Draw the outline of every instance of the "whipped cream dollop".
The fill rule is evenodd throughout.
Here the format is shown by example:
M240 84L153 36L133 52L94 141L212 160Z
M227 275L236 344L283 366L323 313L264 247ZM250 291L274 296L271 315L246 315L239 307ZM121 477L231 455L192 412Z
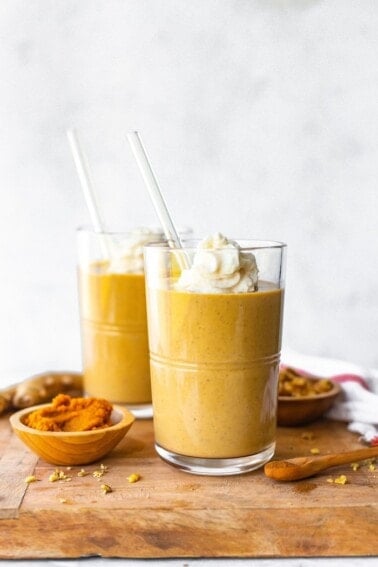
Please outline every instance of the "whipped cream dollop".
M163 232L158 229L153 229L144 227L140 227L131 231L129 238L119 241L111 243L111 248L112 256L107 270L112 273L143 273L144 269L143 246L148 243L163 240Z
M256 291L258 287L258 269L254 254L242 252L236 242L228 239L219 232L200 241L198 249L194 256L191 267L183 270L181 275L176 284L176 289L195 292L210 293L247 292Z

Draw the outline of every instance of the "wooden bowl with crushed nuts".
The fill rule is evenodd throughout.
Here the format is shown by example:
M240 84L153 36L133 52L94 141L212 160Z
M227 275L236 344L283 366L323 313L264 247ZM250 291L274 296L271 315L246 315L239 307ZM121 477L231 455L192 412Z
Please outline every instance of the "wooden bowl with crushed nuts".
M332 406L341 391L340 385L326 378L305 375L292 368L287 367L280 370L279 377L279 389L277 413L277 424L280 426L293 426L304 425L315 421L323 416Z
M121 406L113 405L108 426L101 428L84 431L44 431L25 425L25 421L32 412L49 408L52 404L42 404L20 410L9 417L14 432L28 448L50 464L59 465L82 465L94 462L104 457L122 440L132 425L135 419L133 414Z

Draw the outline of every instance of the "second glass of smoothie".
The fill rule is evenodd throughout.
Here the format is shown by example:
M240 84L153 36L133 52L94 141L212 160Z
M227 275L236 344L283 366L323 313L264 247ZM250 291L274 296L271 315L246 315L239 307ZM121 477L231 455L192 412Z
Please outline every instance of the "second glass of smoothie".
M126 405L138 419L152 417L150 374L147 329L143 244L162 239L161 233L146 229L137 229L128 233L97 233L91 230L79 229L77 234L79 259L78 274L84 386L85 394L89 396L104 398L114 403Z
M172 250L164 243L145 246L145 259L147 286L147 304L156 450L163 459L187 472L209 475L227 475L243 473L261 466L273 456L275 447L277 396L280 354L284 288L285 244L265 241L230 241L219 233L201 242L187 242L183 251Z

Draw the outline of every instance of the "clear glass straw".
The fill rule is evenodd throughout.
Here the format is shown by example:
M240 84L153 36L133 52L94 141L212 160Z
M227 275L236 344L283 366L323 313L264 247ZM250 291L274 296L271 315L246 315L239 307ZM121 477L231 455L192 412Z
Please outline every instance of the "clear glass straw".
M176 248L182 248L181 240L175 227L160 189L155 175L153 171L148 157L138 132L132 131L127 134L128 140L141 173L162 226L169 246Z
M176 249L183 249L182 244L178 233L175 227L162 194L157 180L139 134L137 131L129 131L127 135L128 140L140 171L159 219L169 246ZM188 259L186 254L177 254L181 267L185 268L189 267Z
M98 233L104 233L105 231L103 222L98 204L89 166L88 161L81 147L77 133L75 129L68 129L67 134L68 140L71 150L81 186L94 230ZM111 256L109 243L104 235L100 240L101 247L104 255L108 258Z

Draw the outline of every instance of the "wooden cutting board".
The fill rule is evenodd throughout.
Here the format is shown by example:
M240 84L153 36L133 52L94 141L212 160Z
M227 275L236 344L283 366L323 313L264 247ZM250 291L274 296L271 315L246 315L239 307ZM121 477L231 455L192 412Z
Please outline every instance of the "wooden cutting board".
M92 556L132 558L213 557L365 556L378 554L377 526L378 522L377 489L378 473L365 464L355 471L348 465L332 469L313 478L291 483L279 483L265 477L262 470L239 476L217 478L191 475L179 471L159 459L154 451L152 422L147 420L136 422L126 437L102 463L109 469L99 481L93 476L93 472L100 469L100 464L85 466L86 476L76 476L81 467L74 467L70 470L60 467L71 479L57 482L48 481L55 467L39 460L11 433L7 416L0 418L0 559L71 558ZM323 453L361 448L357 435L347 432L345 424L319 421L309 426L294 428L279 428L276 456L280 458L307 455L315 447ZM327 481L342 474L348 476L345 486ZM132 485L126 477L133 472L140 474L142 479ZM32 472L39 480L27 485L23 479ZM100 486L105 482L114 491L103 495ZM309 432L313 433L314 439L304 439Z

